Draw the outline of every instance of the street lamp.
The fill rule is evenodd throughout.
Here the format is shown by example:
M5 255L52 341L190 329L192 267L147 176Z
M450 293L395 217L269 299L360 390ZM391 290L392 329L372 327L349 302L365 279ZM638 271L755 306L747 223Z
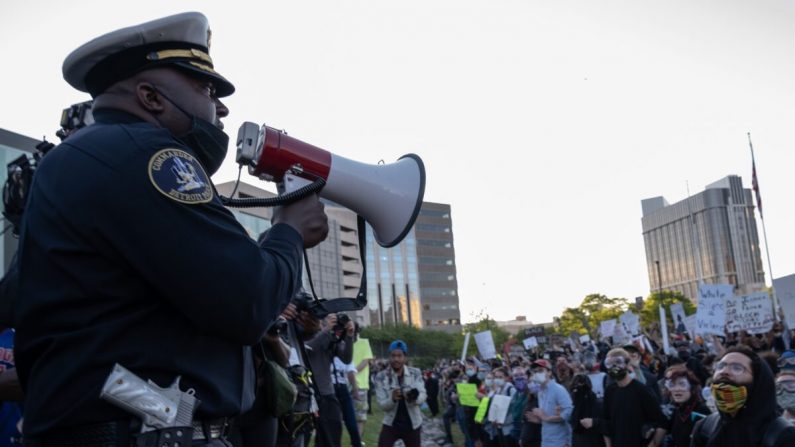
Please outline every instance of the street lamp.
M659 260L655 260L656 267L657 271L658 293L661 294L662 292L661 270L660 266L660 262Z

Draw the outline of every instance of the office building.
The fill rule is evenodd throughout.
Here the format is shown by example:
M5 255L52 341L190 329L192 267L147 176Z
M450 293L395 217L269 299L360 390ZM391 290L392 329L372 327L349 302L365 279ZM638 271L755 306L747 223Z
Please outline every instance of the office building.
M430 202L424 202L415 224L415 230L423 319L426 326L451 331L460 331L461 327L455 252L450 205Z
M764 273L751 190L743 188L742 180L739 176L731 175L707 186L704 191L673 204L669 204L662 196L642 200L642 225L650 290L676 290L695 301L697 296L699 278L709 284L733 284L739 293L749 293L764 288Z
M377 245L369 227L367 233L367 252L366 261L370 315L371 325L406 324L421 328L454 332L461 331L451 214L450 205L424 202L413 228L402 242L394 247L386 249Z
M311 293L312 288L309 282L310 275L315 292L319 298L331 299L343 297L354 298L359 291L362 271L360 260L356 215L350 210L328 203L325 211L329 218L329 232L326 239L315 247L306 251L310 268L304 268L303 284L306 292ZM230 208L237 219L246 229L251 237L255 239L271 226L272 208L257 208ZM276 196L269 191L241 182L235 194L235 198L268 198ZM217 185L218 194L229 196L234 191L235 181ZM365 311L355 313L356 321L369 326L369 314Z

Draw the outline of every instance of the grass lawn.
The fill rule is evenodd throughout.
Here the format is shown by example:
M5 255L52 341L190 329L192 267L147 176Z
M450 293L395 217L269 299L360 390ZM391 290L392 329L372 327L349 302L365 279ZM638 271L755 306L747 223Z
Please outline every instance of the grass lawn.
M364 430L363 442L366 447L377 447L379 434L381 429L384 413L378 405L375 399L371 400L373 406L372 410L373 414L369 415ZM461 446L464 444L463 440L464 438L457 423L454 423L452 430L454 445ZM347 431L343 425L343 432L341 445L344 447L351 447L350 439ZM427 416L430 416L430 412L424 411ZM442 412L436 417L440 419Z

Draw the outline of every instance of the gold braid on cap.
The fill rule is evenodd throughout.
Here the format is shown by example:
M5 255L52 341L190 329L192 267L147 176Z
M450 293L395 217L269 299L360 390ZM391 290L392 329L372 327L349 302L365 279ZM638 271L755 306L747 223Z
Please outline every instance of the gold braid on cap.
M193 59L197 59L207 63L212 67L212 60L208 54L198 49L173 49L169 50L165 50L149 53L146 58L153 61L174 58Z

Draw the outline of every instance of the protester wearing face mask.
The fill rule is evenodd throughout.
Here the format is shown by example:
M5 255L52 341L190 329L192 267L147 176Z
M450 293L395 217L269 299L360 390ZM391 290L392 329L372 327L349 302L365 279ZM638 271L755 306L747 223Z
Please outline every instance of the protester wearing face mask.
M761 360L759 356L748 347L740 345L730 348L716 364L711 391L719 411L698 422L693 431L692 447L756 447L767 446L782 447L795 445L795 428L783 418L777 417L774 402L776 391L773 376L767 364Z
M586 374L578 374L573 377L571 391L573 399L573 409L570 421L573 433L572 438L572 447L600 447L604 446L604 439L601 432L601 427L603 423L603 407L601 402L592 390L591 382Z
M481 425L475 422L475 417L478 407L462 406L463 422L467 447L471 447L480 443L481 435ZM467 383L476 385L480 393L482 383L485 378L485 374L480 379L478 363L474 358L467 358L465 366L465 373L467 377Z
M783 370L778 376L776 380L776 399L783 412L782 416L789 421L795 421L795 371L789 370Z
M583 363L587 376L591 383L591 388L599 401L603 400L607 376L605 372L599 370L599 365L596 361L596 355L589 352L584 356Z
M657 379L642 362L642 353L639 347L634 344L629 344L624 346L624 348L630 355L630 363L635 374L635 379L646 386L652 393L655 397L658 403L662 402L661 392L657 383Z
M510 447L518 445L518 438L515 443L511 435L514 424L514 420L509 407L509 411L504 421L493 423L490 431L491 439L490 445L495 445L501 447ZM510 397L512 403L514 397L517 393L517 389L511 381L510 376L507 369L501 367L493 370L494 392L492 396L498 395Z
M689 447L692 430L696 422L711 413L701 397L700 384L694 374L683 365L673 365L666 370L664 384L667 396L669 396L673 408L667 428L671 436L671 447Z
M512 382L516 391L513 395L509 408L508 417L510 420L510 426L509 439L506 440L509 446L514 446L518 445L521 438L523 416L523 412L526 405L528 397L527 386L527 378L525 369L519 366L512 368ZM505 426L509 425L507 418Z
M532 363L532 380L539 385L540 389L538 395L538 407L531 411L542 423L541 447L556 447L566 445L570 442L571 432L568 422L572 409L572 402L568 392L564 387L556 382L552 376L551 365L548 360L540 359Z
M542 427L540 418L535 415L532 410L538 407L538 393L540 390L540 385L532 380L532 373L530 369L526 367L527 376L525 377L527 386L526 384L527 401L523 410L522 429L520 439L522 447L541 447L541 433Z
M604 405L605 421L605 442L608 447L633 447L660 446L665 434L665 419L654 396L648 388L632 378L629 374L630 362L630 355L624 349L616 348L608 352L604 363L609 375L615 382L609 385L605 393ZM646 440L648 433L644 431L644 426L651 426L653 430L651 442Z

